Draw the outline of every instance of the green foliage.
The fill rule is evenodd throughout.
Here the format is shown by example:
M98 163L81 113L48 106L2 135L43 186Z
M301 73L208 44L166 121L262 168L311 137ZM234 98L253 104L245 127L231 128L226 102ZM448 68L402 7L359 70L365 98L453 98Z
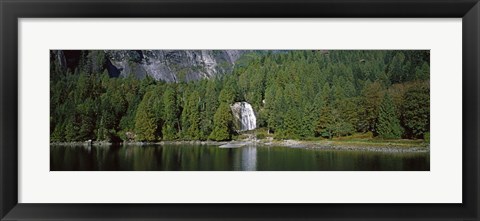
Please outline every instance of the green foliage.
M371 131L376 133L375 128L377 121L379 107L382 99L382 95L383 87L379 81L374 81L376 82L371 83L367 81L362 93L361 103L358 114L360 115L359 130L363 132Z
M428 63L426 62L424 62L421 67L416 67L415 74L415 78L416 80L420 80L424 81L429 79L430 67Z
M213 130L213 119L217 109L219 105L218 99L218 95L219 87L216 81L211 81L203 80L200 85L205 87L204 96L201 97L202 100L200 105L201 113L201 120L200 124L201 136L200 140L206 140Z
M60 124L55 126L50 138L51 139L50 142L61 142L65 140L65 128L63 124Z
M184 131L183 136L185 139L194 140L198 140L202 137L201 132L200 124L201 124L200 101L201 99L199 93L195 90L188 96L183 109L182 116L182 126Z
M236 63L234 69L227 74L209 79L178 83L164 83L147 76L141 80L130 75L123 78L110 78L106 69L107 57L103 51L81 51L78 67L68 68L57 59L60 52L51 52L50 101L50 130L52 142L98 140L117 142L132 140L145 141L170 140L230 140L235 135L233 119L230 107L234 102L245 101L251 104L257 115L257 126L266 128L268 135L280 139L313 139L341 137L359 133L365 133L388 138L429 138L429 51L300 51L257 51L243 55ZM132 51L130 63L135 66L140 58L138 52Z
M406 66L404 65L405 59L405 55L401 52L400 52L394 56L389 66L389 72L390 78L392 83L398 83L403 81L403 80L408 78L409 73Z
M256 134L256 139L265 139L266 137L266 135L262 133L258 133L260 134Z
M316 132L318 136L326 137L328 138L332 138L334 134L335 130L335 113L330 106L330 105L326 104L321 107L320 111L320 115L316 128Z
M234 102L236 99L237 95L236 84L232 78L228 78L228 77L222 82L225 84L223 88L220 92L218 99L218 102L222 103L226 103L230 104Z
M413 138L422 138L424 134L430 130L430 92L428 84L423 83L413 86L406 92L404 96L404 100L402 118L402 122L407 131L407 136Z
M383 138L390 139L397 139L401 137L403 130L401 126L400 127L400 122L396 115L396 111L393 102L392 98L387 94L385 94L380 106L377 127L377 131L379 135Z
M424 132L424 141L428 143L430 143L430 132L426 132L425 134Z
M79 128L72 122L73 123L68 123L65 127L65 140L68 141L77 141L80 139L77 139L78 130Z
M163 96L163 108L164 106L163 112L164 122L162 130L163 135L163 139L168 140L174 140L178 138L179 125L179 121L178 116L179 110L177 102L176 91L173 85L169 84L166 89Z
M214 128L211 134L210 133L209 139L217 141L220 141L231 140L232 136L233 118L232 113L228 104L224 103L222 103L219 107L217 111L214 116Z
M157 128L156 120L153 114L151 96L152 98L152 92L147 92L142 100L139 105L136 113L135 122L135 131L136 135L135 139L139 141L154 141L157 139L155 135Z
M79 122L80 120L79 126L79 130L77 135L77 139L82 140L87 140L94 136L93 135L95 127L95 108L93 100L91 98L87 98L84 102L78 105L77 104L77 108L76 112L78 113Z

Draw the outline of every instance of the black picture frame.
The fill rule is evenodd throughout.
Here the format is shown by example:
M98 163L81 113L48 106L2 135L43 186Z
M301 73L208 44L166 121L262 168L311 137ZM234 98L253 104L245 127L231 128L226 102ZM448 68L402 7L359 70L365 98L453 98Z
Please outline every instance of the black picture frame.
M1 220L133 220L185 220L189 219L206 220L269 220L273 219L294 220L367 220L373 219L390 220L479 220L479 120L480 6L477 0L277 0L141 0L120 0L116 1L102 0L0 0L1 29L0 46L1 50L0 99L0 151L1 157L0 166ZM463 203L459 204L18 204L18 77L17 73L18 57L18 18L73 18L75 17L103 18L166 17L211 17L215 18L234 17L335 17L363 17L382 18L393 17L422 18L429 17L434 18L453 17L462 18L463 64L463 177Z

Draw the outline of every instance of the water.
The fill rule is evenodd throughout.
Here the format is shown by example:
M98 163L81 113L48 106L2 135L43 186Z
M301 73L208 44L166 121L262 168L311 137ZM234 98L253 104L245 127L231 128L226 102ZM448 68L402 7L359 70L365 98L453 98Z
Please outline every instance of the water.
M238 131L245 131L252 130L256 128L256 117L252 107L249 103L245 102L236 102L231 106L232 112L236 120L237 119L240 123L240 130Z
M168 145L134 146L88 147L80 146L76 147L68 146L51 146L50 155L50 170L55 171L110 171L114 170L127 171L252 171L379 171L407 171L411 170L430 171L430 162L429 153L398 153L355 151L326 150L282 147L257 147L221 148L217 146L193 145Z

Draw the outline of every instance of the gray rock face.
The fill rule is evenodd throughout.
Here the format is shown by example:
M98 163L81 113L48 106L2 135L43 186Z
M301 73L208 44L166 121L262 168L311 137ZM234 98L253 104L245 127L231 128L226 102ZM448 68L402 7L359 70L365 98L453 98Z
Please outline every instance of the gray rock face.
M130 73L137 77L142 78L148 75L155 79L170 82L190 81L199 79L210 78L230 72L233 68L236 60L247 51L237 50L107 50L105 52L107 59L107 67L111 76L127 77Z
M62 70L66 70L67 68L67 62L64 54L62 50L51 50L50 53L50 58L52 62L53 60L53 65L55 65L61 69Z

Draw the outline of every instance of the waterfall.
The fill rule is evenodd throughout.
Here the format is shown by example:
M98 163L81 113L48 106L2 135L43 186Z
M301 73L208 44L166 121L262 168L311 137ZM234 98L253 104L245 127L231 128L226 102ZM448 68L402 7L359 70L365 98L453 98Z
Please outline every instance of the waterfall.
M245 131L252 130L256 128L256 117L252 107L249 103L245 102L236 102L231 106L232 112L235 118L239 123L239 126L240 130L238 131Z

